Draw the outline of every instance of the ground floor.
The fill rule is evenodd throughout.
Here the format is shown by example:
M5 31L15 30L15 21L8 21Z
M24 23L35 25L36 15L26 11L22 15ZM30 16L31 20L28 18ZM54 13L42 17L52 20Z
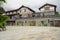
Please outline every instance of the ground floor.
M15 25L15 21L7 21L6 25L12 26L10 25L14 26Z
M54 26L54 19L52 18L31 18L29 19L20 19L13 21L9 21L8 20L7 25L10 25L15 26L13 25L20 26Z

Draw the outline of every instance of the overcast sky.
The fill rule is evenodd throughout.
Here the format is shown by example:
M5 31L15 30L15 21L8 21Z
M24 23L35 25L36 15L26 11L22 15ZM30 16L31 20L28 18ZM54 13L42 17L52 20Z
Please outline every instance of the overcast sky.
M57 5L57 11L60 11L60 0L6 0L6 3L4 4L4 8L6 11L11 10L17 9L23 5L24 5L31 8L32 9L38 12L39 10L37 9L46 3Z

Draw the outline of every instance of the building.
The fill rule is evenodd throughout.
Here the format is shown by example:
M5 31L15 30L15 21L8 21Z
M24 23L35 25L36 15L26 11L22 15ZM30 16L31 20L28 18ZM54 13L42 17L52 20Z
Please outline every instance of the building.
M55 19L56 15L55 17L56 9L56 5L50 4L46 3L48 4L45 4L39 8L40 12L36 12L30 8L23 5L18 9L5 12L4 14L8 16L9 17L7 21L7 25L14 26L14 25L19 26L55 26L56 25L55 22L56 20Z
M19 9L8 11L3 14L7 15L9 17L7 21L7 25L16 25L16 24L23 25L21 22L21 24L17 23L19 22L16 23L16 21L22 18L27 18L31 16L32 16L33 13L35 13L35 11L28 7L22 5ZM21 21L22 23L22 19Z

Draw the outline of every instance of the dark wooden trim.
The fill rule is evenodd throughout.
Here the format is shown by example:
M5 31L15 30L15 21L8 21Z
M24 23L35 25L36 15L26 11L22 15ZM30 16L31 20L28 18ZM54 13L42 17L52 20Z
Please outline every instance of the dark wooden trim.
M6 11L5 13L13 12L16 11L16 12L20 9L24 7L29 9L31 11L35 13L35 11L30 8L23 5L19 8L14 10Z

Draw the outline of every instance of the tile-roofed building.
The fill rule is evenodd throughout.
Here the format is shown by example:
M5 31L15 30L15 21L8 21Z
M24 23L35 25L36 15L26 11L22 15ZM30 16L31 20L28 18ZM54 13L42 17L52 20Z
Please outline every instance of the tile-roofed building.
M23 5L19 8L14 10L8 11L3 14L7 15L9 17L7 21L7 25L11 25L24 26L55 26L56 24L55 23L55 19L56 7L58 6L51 4L47 4L49 3L45 4L39 8L40 12L37 12L37 13L33 10L30 8Z

